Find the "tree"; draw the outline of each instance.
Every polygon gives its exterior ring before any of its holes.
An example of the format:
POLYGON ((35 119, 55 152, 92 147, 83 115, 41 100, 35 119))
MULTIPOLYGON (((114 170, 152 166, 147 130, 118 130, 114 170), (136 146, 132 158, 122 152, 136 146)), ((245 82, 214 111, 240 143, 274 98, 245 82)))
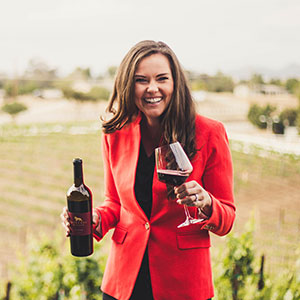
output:
POLYGON ((77 67, 68 77, 73 80, 88 80, 92 78, 90 68, 85 68, 77 67))
POLYGON ((38 58, 34 58, 29 61, 29 62, 22 79, 24 82, 29 80, 30 81, 34 81, 38 88, 43 88, 52 87, 53 80, 54 81, 57 77, 57 70, 55 69, 50 68, 47 64, 40 59, 38 58))
POLYGON ((265 83, 261 74, 260 74, 254 73, 256 74, 253 74, 250 80, 250 83, 254 85, 258 85, 263 84, 265 83))
POLYGON ((280 79, 276 78, 272 78, 271 80, 270 78, 269 84, 280 86, 280 87, 284 85, 283 84, 280 79))
POLYGON ((10 115, 13 121, 14 121, 17 115, 18 114, 23 111, 27 110, 27 108, 24 104, 17 102, 11 102, 13 103, 8 103, 2 106, 2 110, 10 115))
POLYGON ((299 110, 299 107, 298 109, 292 108, 286 108, 280 113, 279 118, 283 123, 287 123, 287 125, 291 126, 295 126, 297 117, 297 114, 299 110))
POLYGON ((215 92, 232 92, 234 87, 234 84, 232 78, 229 76, 224 75, 222 72, 217 72, 217 74, 210 79, 208 83, 208 90, 215 92))
POLYGON ((287 80, 285 84, 285 88, 291 93, 294 93, 297 89, 300 83, 300 81, 298 79, 294 78, 291 78, 287 80))
POLYGON ((107 73, 110 78, 114 78, 115 75, 117 71, 117 66, 111 66, 107 69, 107 73))
POLYGON ((189 74, 192 88, 194 90, 206 90, 212 92, 232 92, 234 87, 234 83, 231 77, 226 75, 221 72, 219 72, 214 76, 210 76, 206 74, 197 75, 191 73, 189 74))
POLYGON ((17 98, 19 92, 17 91, 19 90, 18 88, 19 84, 17 80, 6 80, 4 84, 5 96, 8 97, 17 98))

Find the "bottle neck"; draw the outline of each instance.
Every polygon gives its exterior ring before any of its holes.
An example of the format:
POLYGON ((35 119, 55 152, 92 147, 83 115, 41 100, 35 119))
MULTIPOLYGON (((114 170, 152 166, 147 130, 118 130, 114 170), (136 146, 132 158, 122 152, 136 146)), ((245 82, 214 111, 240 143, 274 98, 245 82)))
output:
POLYGON ((74 184, 77 188, 78 187, 83 184, 83 173, 82 164, 82 160, 78 159, 76 159, 73 161, 74 171, 74 184))

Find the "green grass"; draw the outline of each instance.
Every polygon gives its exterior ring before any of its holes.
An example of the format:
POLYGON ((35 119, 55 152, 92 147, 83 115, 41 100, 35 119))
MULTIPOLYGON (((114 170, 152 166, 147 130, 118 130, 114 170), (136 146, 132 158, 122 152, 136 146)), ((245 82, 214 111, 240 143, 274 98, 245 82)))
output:
MULTIPOLYGON (((62 207, 66 205, 66 191, 72 183, 73 176, 72 163, 73 158, 79 157, 83 158, 85 182, 92 189, 94 198, 94 205, 100 204, 103 199, 103 169, 101 157, 101 136, 100 123, 84 122, 80 123, 27 125, 26 126, 8 125, 0 127, 0 205, 1 211, 0 236, 1 266, 5 269, 16 246, 23 247, 26 243, 24 232, 34 232, 43 231, 51 233, 60 225, 60 215, 62 207)), ((240 232, 254 211, 256 222, 255 243, 261 253, 265 253, 267 266, 270 270, 276 272, 286 264, 292 264, 295 260, 295 251, 300 239, 299 191, 300 173, 300 158, 287 155, 280 155, 276 153, 266 153, 261 149, 251 149, 249 153, 244 153, 237 149, 235 144, 232 153, 234 165, 235 196, 237 208, 237 217, 234 230, 240 232)), ((213 236, 213 243, 217 246, 223 243, 223 239, 213 236)))

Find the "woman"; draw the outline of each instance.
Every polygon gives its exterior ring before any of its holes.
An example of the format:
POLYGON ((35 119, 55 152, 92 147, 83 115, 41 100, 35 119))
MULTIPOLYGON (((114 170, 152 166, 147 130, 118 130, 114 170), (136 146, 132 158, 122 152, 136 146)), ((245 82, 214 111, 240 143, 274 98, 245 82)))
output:
MULTIPOLYGON (((125 300, 129 299, 182 300, 205 300, 213 297, 213 288, 210 255, 210 231, 221 236, 226 234, 231 230, 235 216, 235 207, 233 203, 232 164, 226 133, 221 123, 196 114, 194 105, 184 73, 173 51, 164 42, 142 41, 133 47, 122 61, 117 74, 108 110, 112 115, 111 119, 103 122, 103 156, 105 175, 105 200, 102 205, 94 209, 95 237, 98 241, 113 227, 112 246, 101 287, 105 299, 125 300), (193 165, 193 171, 185 183, 173 189, 158 181, 153 154, 155 147, 177 141, 182 144, 193 165), (176 228, 184 219, 183 203, 188 205, 191 215, 204 221, 186 227, 176 228)), ((67 236, 71 231, 66 208, 62 214, 67 236)))

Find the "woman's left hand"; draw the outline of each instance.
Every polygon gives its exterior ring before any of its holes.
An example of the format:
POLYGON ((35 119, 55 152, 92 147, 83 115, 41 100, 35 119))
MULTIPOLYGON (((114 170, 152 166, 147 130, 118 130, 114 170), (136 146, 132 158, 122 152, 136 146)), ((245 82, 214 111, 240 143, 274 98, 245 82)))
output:
POLYGON ((200 212, 206 216, 206 218, 211 216, 212 212, 212 202, 211 198, 204 188, 197 182, 195 180, 187 182, 179 186, 174 188, 174 192, 177 198, 177 203, 179 204, 186 205, 192 207, 196 207, 200 209, 200 212))

